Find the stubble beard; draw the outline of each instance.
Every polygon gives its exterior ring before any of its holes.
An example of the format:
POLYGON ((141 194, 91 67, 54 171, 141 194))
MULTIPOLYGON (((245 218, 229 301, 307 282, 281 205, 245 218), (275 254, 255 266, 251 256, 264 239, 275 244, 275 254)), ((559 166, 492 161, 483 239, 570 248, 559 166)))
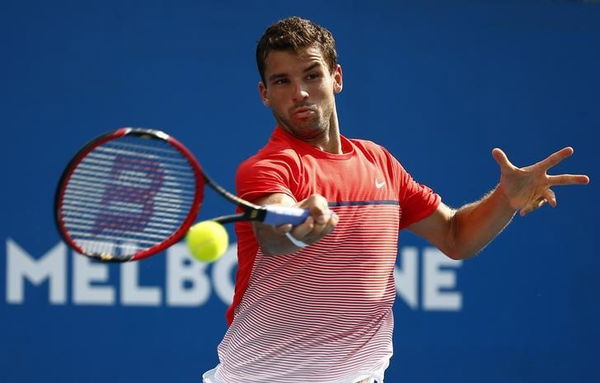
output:
POLYGON ((277 122, 287 131, 299 139, 310 142, 312 141, 316 141, 328 134, 330 126, 330 118, 326 118, 326 115, 330 115, 332 111, 325 110, 323 112, 318 108, 314 117, 301 121, 295 121, 291 118, 284 118, 273 111, 273 114, 277 122))

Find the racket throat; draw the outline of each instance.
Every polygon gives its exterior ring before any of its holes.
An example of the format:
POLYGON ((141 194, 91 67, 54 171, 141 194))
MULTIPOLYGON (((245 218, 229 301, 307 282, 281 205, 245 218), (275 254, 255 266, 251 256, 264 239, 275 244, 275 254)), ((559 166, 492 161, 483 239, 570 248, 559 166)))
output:
POLYGON ((256 221, 263 222, 265 219, 268 213, 267 209, 264 207, 258 207, 256 208, 249 209, 240 214, 220 216, 212 219, 212 220, 221 224, 226 224, 241 221, 256 221))

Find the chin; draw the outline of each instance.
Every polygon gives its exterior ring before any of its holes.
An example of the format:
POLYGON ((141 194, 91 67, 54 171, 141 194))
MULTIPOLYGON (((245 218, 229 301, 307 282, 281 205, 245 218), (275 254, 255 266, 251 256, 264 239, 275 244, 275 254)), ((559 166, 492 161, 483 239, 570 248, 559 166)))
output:
POLYGON ((326 133, 327 129, 326 124, 323 124, 317 116, 315 118, 308 120, 296 122, 293 122, 293 120, 280 120, 279 124, 292 134, 297 137, 304 140, 312 140, 317 138, 321 136, 326 133))
POLYGON ((326 129, 325 129, 321 127, 312 127, 306 128, 307 127, 303 128, 297 129, 295 131, 297 136, 305 140, 313 140, 317 139, 322 136, 326 134, 326 129))

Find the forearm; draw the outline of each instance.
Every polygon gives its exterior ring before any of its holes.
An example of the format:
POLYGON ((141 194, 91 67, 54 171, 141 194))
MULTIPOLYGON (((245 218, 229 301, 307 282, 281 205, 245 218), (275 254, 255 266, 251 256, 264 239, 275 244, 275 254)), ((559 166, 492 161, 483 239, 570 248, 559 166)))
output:
MULTIPOLYGON (((300 249, 296 246, 286 237, 285 232, 291 230, 291 225, 286 225, 289 227, 276 227, 258 222, 254 222, 253 227, 254 233, 258 243, 264 253, 268 255, 277 255, 290 254, 300 249)), ((297 203, 292 198, 284 194, 276 193, 264 197, 258 200, 253 202, 259 205, 280 205, 290 207, 295 205, 297 203)))
POLYGON ((447 249, 442 249, 451 257, 457 259, 462 259, 471 257, 477 254, 499 234, 510 222, 517 211, 510 204, 502 189, 502 186, 498 186, 479 201, 463 206, 454 213, 450 220, 450 230, 448 234, 447 249))
POLYGON ((255 223, 253 226, 256 237, 264 254, 271 255, 280 255, 293 253, 301 248, 296 246, 286 237, 285 233, 283 233, 275 227, 259 223, 255 223))

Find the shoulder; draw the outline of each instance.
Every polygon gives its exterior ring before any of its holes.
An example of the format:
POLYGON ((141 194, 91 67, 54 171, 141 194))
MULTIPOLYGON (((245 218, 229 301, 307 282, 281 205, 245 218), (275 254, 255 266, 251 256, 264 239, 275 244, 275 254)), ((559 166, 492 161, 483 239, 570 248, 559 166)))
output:
POLYGON ((285 185, 288 187, 295 185, 301 177, 302 171, 302 166, 300 157, 294 149, 285 145, 280 145, 275 142, 271 141, 266 146, 240 164, 236 173, 236 185, 240 190, 248 188, 250 189, 255 188, 259 185, 272 185, 271 190, 277 185, 285 185))
POLYGON ((266 146, 258 152, 245 160, 238 166, 238 174, 255 170, 258 168, 266 169, 271 168, 298 168, 300 165, 300 158, 296 151, 288 147, 276 147, 266 146))
POLYGON ((350 141, 355 147, 358 150, 362 153, 368 158, 380 162, 384 161, 390 163, 399 163, 397 159, 383 146, 379 144, 369 140, 359 139, 350 139, 350 141))
POLYGON ((389 155, 389 153, 386 148, 379 144, 369 140, 352 138, 348 140, 354 145, 356 149, 360 150, 361 152, 379 156, 384 155, 384 156, 389 155))
POLYGON ((281 193, 294 196, 293 191, 297 189, 301 171, 299 156, 293 149, 282 147, 277 149, 267 146, 254 155, 244 161, 239 165, 236 175, 236 188, 238 195, 242 198, 253 201, 267 194, 281 193))

